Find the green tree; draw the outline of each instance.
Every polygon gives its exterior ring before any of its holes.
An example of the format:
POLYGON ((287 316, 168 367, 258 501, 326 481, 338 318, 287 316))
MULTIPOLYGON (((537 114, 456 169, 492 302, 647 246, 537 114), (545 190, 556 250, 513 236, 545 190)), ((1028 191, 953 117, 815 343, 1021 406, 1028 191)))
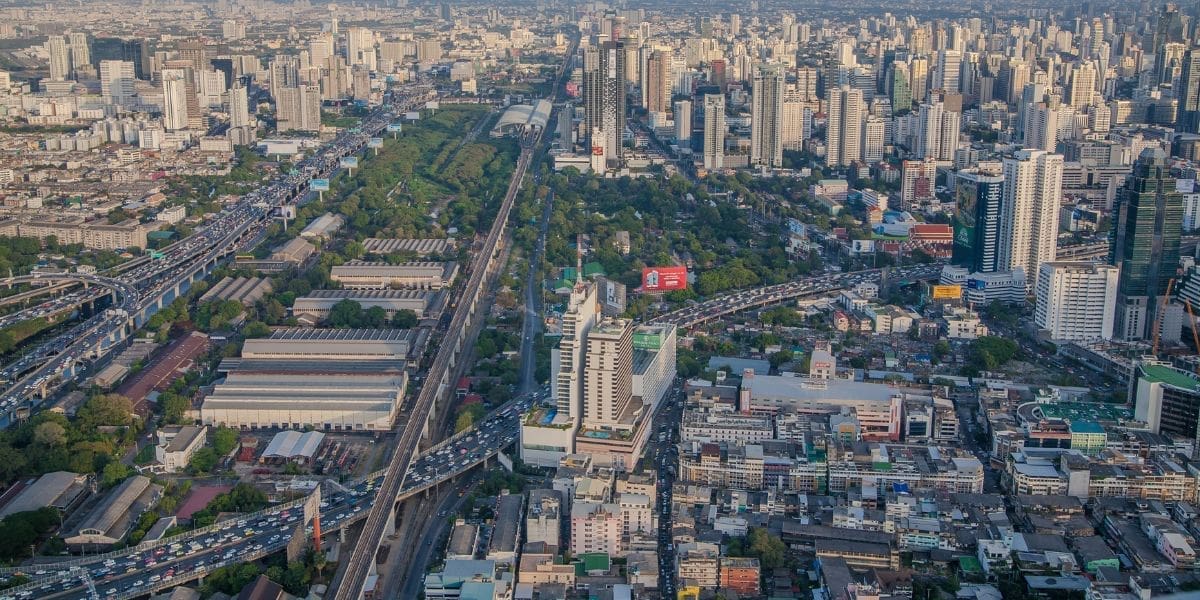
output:
POLYGON ((237 446, 238 440, 237 431, 226 427, 218 427, 211 431, 212 445, 217 454, 221 456, 225 456, 237 446))
POLYGON ((161 393, 158 399, 158 405, 161 410, 164 422, 171 424, 175 424, 183 422, 185 412, 191 408, 191 402, 187 397, 170 391, 161 393))
POLYGON ((261 321, 251 321, 244 326, 242 330, 243 336, 249 339, 262 338, 268 337, 271 333, 271 328, 265 323, 261 321))
POLYGON ((393 327, 404 329, 410 329, 415 327, 418 323, 418 318, 415 312, 410 309, 403 309, 398 311, 393 315, 392 322, 393 327))
POLYGON ((132 469, 119 461, 115 460, 107 463, 104 467, 101 473, 101 485, 106 488, 112 487, 121 482, 132 475, 132 469))
POLYGON ((48 421, 40 424, 34 429, 34 441, 39 444, 50 447, 60 446, 66 443, 67 439, 67 433, 66 428, 57 422, 48 421))

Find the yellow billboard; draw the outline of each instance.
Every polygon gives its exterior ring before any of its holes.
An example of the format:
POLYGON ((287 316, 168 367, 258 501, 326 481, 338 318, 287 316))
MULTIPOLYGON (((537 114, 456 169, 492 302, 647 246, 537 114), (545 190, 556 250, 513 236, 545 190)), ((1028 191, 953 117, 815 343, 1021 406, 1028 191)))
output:
POLYGON ((934 300, 956 300, 961 299, 962 291, 962 287, 955 285, 933 285, 931 288, 931 298, 934 300))

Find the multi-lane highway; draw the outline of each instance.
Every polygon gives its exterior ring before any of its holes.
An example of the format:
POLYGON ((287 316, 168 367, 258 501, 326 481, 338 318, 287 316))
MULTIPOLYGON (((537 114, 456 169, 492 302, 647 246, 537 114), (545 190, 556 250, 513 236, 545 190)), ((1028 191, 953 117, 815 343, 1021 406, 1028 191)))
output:
MULTIPOLYGON (((867 282, 879 282, 884 269, 866 270, 820 276, 727 294, 702 302, 696 303, 656 317, 650 322, 673 324, 682 328, 692 327, 727 315, 757 307, 772 305, 800 297, 830 292, 855 286, 867 282)), ((923 264, 885 270, 889 281, 898 282, 938 278, 943 264, 923 264)))
MULTIPOLYGON (((413 86, 403 91, 393 91, 383 106, 364 119, 360 127, 346 131, 285 174, 261 188, 242 197, 238 202, 215 216, 194 234, 164 249, 160 258, 143 257, 124 266, 112 278, 97 278, 117 283, 137 293, 125 293, 122 297, 130 301, 128 305, 123 302, 120 310, 106 311, 25 353, 20 364, 7 365, 3 371, 13 383, 0 397, 0 426, 35 393, 41 393, 83 356, 107 352, 106 339, 114 346, 132 328, 185 290, 194 278, 202 278, 218 261, 236 251, 243 240, 257 238, 269 223, 274 209, 296 201, 306 195, 310 179, 328 177, 340 168, 339 159, 362 151, 370 138, 382 132, 397 114, 420 107, 437 95, 429 86, 413 86)), ((33 318, 33 313, 27 310, 8 316, 13 319, 33 318)))
MULTIPOLYGON (((81 599, 91 597, 83 575, 90 579, 99 596, 105 598, 129 598, 185 583, 223 566, 248 562, 283 549, 299 526, 302 512, 296 501, 250 515, 224 521, 199 533, 190 533, 163 540, 152 545, 58 565, 35 567, 24 575, 35 578, 33 582, 0 593, 0 600, 39 598, 81 599)), ((520 415, 531 403, 531 397, 522 397, 500 407, 473 429, 460 433, 423 453, 411 464, 410 475, 397 493, 396 500, 406 498, 461 475, 515 442, 518 436, 520 415)), ((349 487, 326 485, 323 491, 320 517, 322 533, 332 532, 364 519, 370 506, 375 505, 383 472, 378 472, 349 487)), ((306 536, 312 533, 311 524, 306 524, 306 536)))

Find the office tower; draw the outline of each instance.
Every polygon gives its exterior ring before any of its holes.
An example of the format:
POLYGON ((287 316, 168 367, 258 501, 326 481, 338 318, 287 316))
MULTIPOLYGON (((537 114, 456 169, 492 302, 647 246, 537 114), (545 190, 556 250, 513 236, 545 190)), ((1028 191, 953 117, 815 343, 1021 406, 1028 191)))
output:
POLYGON ((647 66, 644 95, 646 109, 650 112, 664 113, 669 111, 673 80, 671 69, 671 52, 664 50, 656 50, 651 53, 647 66))
POLYGON ((227 89, 224 74, 219 71, 213 70, 206 70, 198 73, 199 87, 200 105, 206 108, 213 109, 219 109, 223 105, 225 93, 227 89))
POLYGON ((909 65, 905 62, 896 61, 889 67, 887 84, 889 97, 894 111, 898 114, 910 112, 912 105, 912 96, 909 65))
POLYGON ((935 160, 931 159, 924 160, 904 160, 901 164, 901 210, 908 211, 916 210, 933 199, 936 185, 937 165, 935 160))
POLYGON ((1060 125, 1060 110, 1056 103, 1037 103, 1027 107, 1025 117, 1025 124, 1024 147, 1029 148, 1051 152, 1055 151, 1060 125))
POLYGON ((1019 98, 1017 102, 1017 111, 1016 120, 1014 127, 1019 135, 1024 136, 1026 131, 1029 108, 1044 101, 1045 97, 1046 87, 1043 83, 1037 82, 1032 82, 1024 85, 1020 92, 1019 98))
POLYGON ((601 149, 607 166, 616 166, 622 154, 622 139, 625 126, 625 96, 624 63, 626 55, 622 42, 606 41, 596 47, 589 47, 584 53, 583 86, 586 131, 591 132, 601 131, 603 139, 590 139, 590 146, 594 154, 597 148, 601 149))
POLYGON ((926 99, 929 87, 929 59, 922 57, 911 59, 909 66, 909 86, 913 101, 918 102, 922 102, 926 99))
POLYGON ((300 84, 298 59, 294 56, 276 55, 269 63, 270 90, 272 98, 278 100, 279 90, 295 87, 300 84))
POLYGON ((945 161, 953 160, 954 153, 958 146, 961 115, 957 112, 946 110, 943 102, 922 103, 919 110, 917 135, 914 149, 917 158, 945 161))
POLYGON ((1170 173, 1170 164, 1165 153, 1159 148, 1148 148, 1142 151, 1124 185, 1117 191, 1116 204, 1113 210, 1110 263, 1120 268, 1120 276, 1115 337, 1126 340, 1150 339, 1153 334, 1152 328, 1158 317, 1161 299, 1166 294, 1169 280, 1175 276, 1179 263, 1183 213, 1183 197, 1170 173))
POLYGON ((674 107, 674 118, 675 138, 682 147, 690 144, 692 128, 692 102, 689 100, 680 100, 675 102, 674 107))
POLYGON ((177 54, 179 60, 189 62, 188 66, 194 74, 200 72, 208 67, 208 52, 203 42, 199 41, 184 41, 179 43, 177 54))
POLYGON ((185 69, 168 68, 163 70, 161 75, 163 94, 163 125, 169 131, 183 130, 189 127, 187 73, 185 69))
POLYGON ((1116 312, 1119 269, 1114 266, 1083 262, 1046 262, 1040 266, 1036 290, 1035 323, 1048 339, 1056 341, 1084 341, 1107 340, 1112 338, 1116 312))
POLYGON ((704 99, 704 134, 703 163, 706 170, 724 169, 724 149, 726 132, 725 111, 725 98, 723 94, 705 94, 704 99))
POLYGON ((751 123, 751 150, 750 165, 771 168, 782 167, 783 149, 782 128, 784 85, 784 73, 780 65, 763 65, 754 74, 751 123))
POLYGON ((279 90, 276 115, 277 123, 277 131, 299 130, 304 131, 319 131, 321 115, 321 94, 318 86, 303 86, 283 88, 279 90))
POLYGON ((956 50, 943 49, 939 51, 937 55, 938 62, 932 88, 954 93, 959 91, 962 62, 962 53, 956 50))
POLYGON ((961 171, 956 174, 953 263, 966 268, 971 272, 989 273, 997 271, 998 255, 1001 243, 1002 193, 1004 177, 978 172, 961 171))
POLYGON ((1183 59, 1177 95, 1179 101, 1176 131, 1187 133, 1200 133, 1200 47, 1193 47, 1186 52, 1183 59))
POLYGON ((100 75, 102 95, 104 102, 124 106, 130 104, 135 94, 134 79, 134 63, 126 61, 104 60, 100 62, 100 75))
POLYGON ((66 81, 71 73, 71 67, 70 48, 65 38, 60 35, 55 35, 49 37, 46 43, 46 48, 49 55, 49 77, 51 81, 66 81))
POLYGON ((364 65, 371 70, 376 69, 376 54, 373 31, 363 27, 352 27, 347 30, 347 61, 350 66, 364 65))
MULTIPOLYGON (((1163 73, 1166 69, 1167 54, 1164 50, 1168 44, 1176 44, 1186 42, 1185 35, 1187 27, 1183 16, 1174 3, 1165 3, 1158 13, 1153 36, 1151 52, 1155 60, 1153 68, 1156 75, 1163 73)), ((1155 83, 1167 83, 1161 79, 1155 83)))
POLYGON ((828 100, 826 165, 831 166, 847 166, 862 159, 862 126, 865 114, 865 109, 861 90, 854 89, 847 85, 828 89, 828 100))
POLYGON ((1003 215, 1001 219, 1001 242, 997 269, 1005 272, 1021 268, 1028 278, 1032 277, 1035 289, 1040 264, 1055 260, 1058 234, 1058 218, 1062 192, 1063 156, 1042 150, 1026 149, 1015 152, 1013 156, 1003 160, 1003 215))
POLYGON ((723 95, 728 90, 727 70, 726 60, 722 59, 713 59, 710 64, 710 83, 718 87, 723 95))
POLYGON ((234 128, 248 127, 252 126, 249 102, 248 97, 248 92, 246 87, 239 85, 229 90, 228 95, 230 126, 234 128))
POLYGON ((1067 99, 1067 104, 1077 110, 1081 110, 1091 105, 1096 86, 1097 73, 1094 64, 1090 62, 1085 62, 1076 66, 1071 75, 1067 99))
POLYGON ((91 64, 91 56, 89 40, 86 33, 78 32, 68 33, 67 42, 69 47, 71 67, 72 72, 76 72, 90 68, 91 64))
POLYGON ((584 374, 584 397, 582 427, 590 429, 611 429, 621 424, 621 418, 628 408, 632 395, 633 328, 630 321, 623 319, 606 319, 595 326, 587 335, 584 374))
POLYGON ((562 336, 557 347, 551 352, 551 367, 552 397, 556 404, 558 415, 577 426, 583 415, 583 392, 585 357, 587 338, 598 319, 597 289, 594 283, 582 281, 581 275, 577 275, 577 280, 571 292, 562 320, 562 336))
POLYGON ((234 19, 227 19, 222 22, 222 36, 226 41, 242 40, 246 35, 246 27, 244 22, 234 19))
POLYGON ((885 138, 886 130, 884 120, 881 118, 870 114, 866 119, 863 130, 863 157, 866 162, 870 164, 878 163, 883 159, 885 143, 885 138))

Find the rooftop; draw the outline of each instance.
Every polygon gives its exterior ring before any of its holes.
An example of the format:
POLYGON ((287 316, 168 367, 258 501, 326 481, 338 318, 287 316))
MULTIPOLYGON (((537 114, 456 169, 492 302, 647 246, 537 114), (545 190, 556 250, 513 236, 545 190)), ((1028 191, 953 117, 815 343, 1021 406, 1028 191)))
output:
POLYGON ((1143 364, 1140 367, 1145 379, 1151 382, 1160 383, 1187 390, 1196 391, 1200 391, 1200 380, 1185 372, 1165 365, 1143 364))

